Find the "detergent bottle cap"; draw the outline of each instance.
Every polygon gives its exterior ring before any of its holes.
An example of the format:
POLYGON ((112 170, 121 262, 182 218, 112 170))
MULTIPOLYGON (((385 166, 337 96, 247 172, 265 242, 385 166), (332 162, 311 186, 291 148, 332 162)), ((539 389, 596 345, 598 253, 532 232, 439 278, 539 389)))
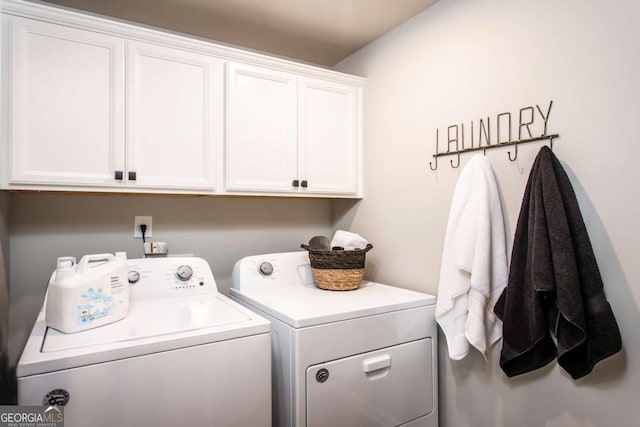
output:
POLYGON ((56 275, 58 279, 72 276, 76 271, 76 257, 64 256, 66 257, 58 257, 57 262, 56 275))

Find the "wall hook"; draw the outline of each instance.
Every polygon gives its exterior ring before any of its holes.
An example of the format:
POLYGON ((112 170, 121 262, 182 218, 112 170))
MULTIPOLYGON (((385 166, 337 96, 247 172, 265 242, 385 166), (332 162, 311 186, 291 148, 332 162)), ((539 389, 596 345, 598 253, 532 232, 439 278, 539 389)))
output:
POLYGON ((436 129, 436 152, 434 156, 433 156, 435 160, 435 165, 433 168, 431 162, 429 162, 429 166, 431 170, 435 170, 437 169, 438 151, 438 147, 439 131, 440 130, 436 129))
POLYGON ((511 153, 512 152, 508 151, 508 156, 510 161, 515 161, 517 158, 518 153, 517 149, 518 145, 516 144, 514 144, 514 156, 512 159, 511 153))
POLYGON ((435 167, 432 167, 432 162, 429 162, 429 166, 431 170, 436 170, 437 168, 437 157, 433 156, 435 157, 435 167))
POLYGON ((553 141, 554 137, 552 135, 549 139, 550 144, 549 145, 550 150, 553 151, 553 141))
POLYGON ((457 163, 454 167, 453 160, 450 160, 451 167, 454 168, 458 168, 460 164, 460 152, 458 152, 457 155, 457 163))

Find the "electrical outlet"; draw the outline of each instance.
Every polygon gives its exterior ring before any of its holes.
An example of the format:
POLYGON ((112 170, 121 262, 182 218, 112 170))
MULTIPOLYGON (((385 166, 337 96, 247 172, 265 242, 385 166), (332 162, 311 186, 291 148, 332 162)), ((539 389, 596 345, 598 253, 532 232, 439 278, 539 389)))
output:
POLYGON ((142 238, 142 233, 140 227, 141 224, 145 224, 147 226, 145 234, 145 239, 152 237, 152 216, 134 216, 134 238, 142 238))

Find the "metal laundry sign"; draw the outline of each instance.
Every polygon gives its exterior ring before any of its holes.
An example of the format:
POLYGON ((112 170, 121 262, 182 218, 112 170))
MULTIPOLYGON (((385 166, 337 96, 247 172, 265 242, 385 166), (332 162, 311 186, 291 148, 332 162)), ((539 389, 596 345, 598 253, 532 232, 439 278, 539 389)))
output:
POLYGON ((447 131, 446 151, 439 152, 439 129, 436 129, 436 151, 434 155, 435 163, 429 162, 431 170, 437 170, 437 159, 442 156, 457 155, 457 162, 454 166, 453 160, 450 161, 451 167, 456 168, 460 165, 460 154, 470 152, 514 145, 514 156, 508 151, 509 159, 514 162, 517 158, 517 148, 518 144, 536 141, 549 140, 552 146, 554 138, 558 138, 559 134, 547 134, 547 127, 553 103, 551 99, 546 110, 537 105, 520 108, 517 121, 518 140, 514 140, 512 131, 514 122, 511 112, 496 114, 494 122, 495 139, 492 139, 492 121, 490 116, 479 119, 476 127, 472 120, 465 133, 465 122, 448 126, 447 131), (542 135, 534 138, 530 127, 538 128, 542 127, 542 135), (470 138, 466 140, 468 131, 470 138), (475 135, 477 135, 477 146, 475 135))

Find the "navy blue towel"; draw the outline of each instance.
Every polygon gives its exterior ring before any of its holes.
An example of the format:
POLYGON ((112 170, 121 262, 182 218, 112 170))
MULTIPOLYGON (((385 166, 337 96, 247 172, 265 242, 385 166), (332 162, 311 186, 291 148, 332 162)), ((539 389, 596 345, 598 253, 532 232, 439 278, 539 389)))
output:
POLYGON ((557 356, 559 365, 576 380, 591 372, 596 363, 621 350, 621 336, 613 313, 604 293, 602 280, 584 222, 570 181, 560 162, 548 147, 543 147, 536 158, 527 183, 514 239, 508 284, 495 305, 494 312, 503 322, 503 344, 500 361, 501 368, 510 377, 525 373, 544 366, 557 356))

